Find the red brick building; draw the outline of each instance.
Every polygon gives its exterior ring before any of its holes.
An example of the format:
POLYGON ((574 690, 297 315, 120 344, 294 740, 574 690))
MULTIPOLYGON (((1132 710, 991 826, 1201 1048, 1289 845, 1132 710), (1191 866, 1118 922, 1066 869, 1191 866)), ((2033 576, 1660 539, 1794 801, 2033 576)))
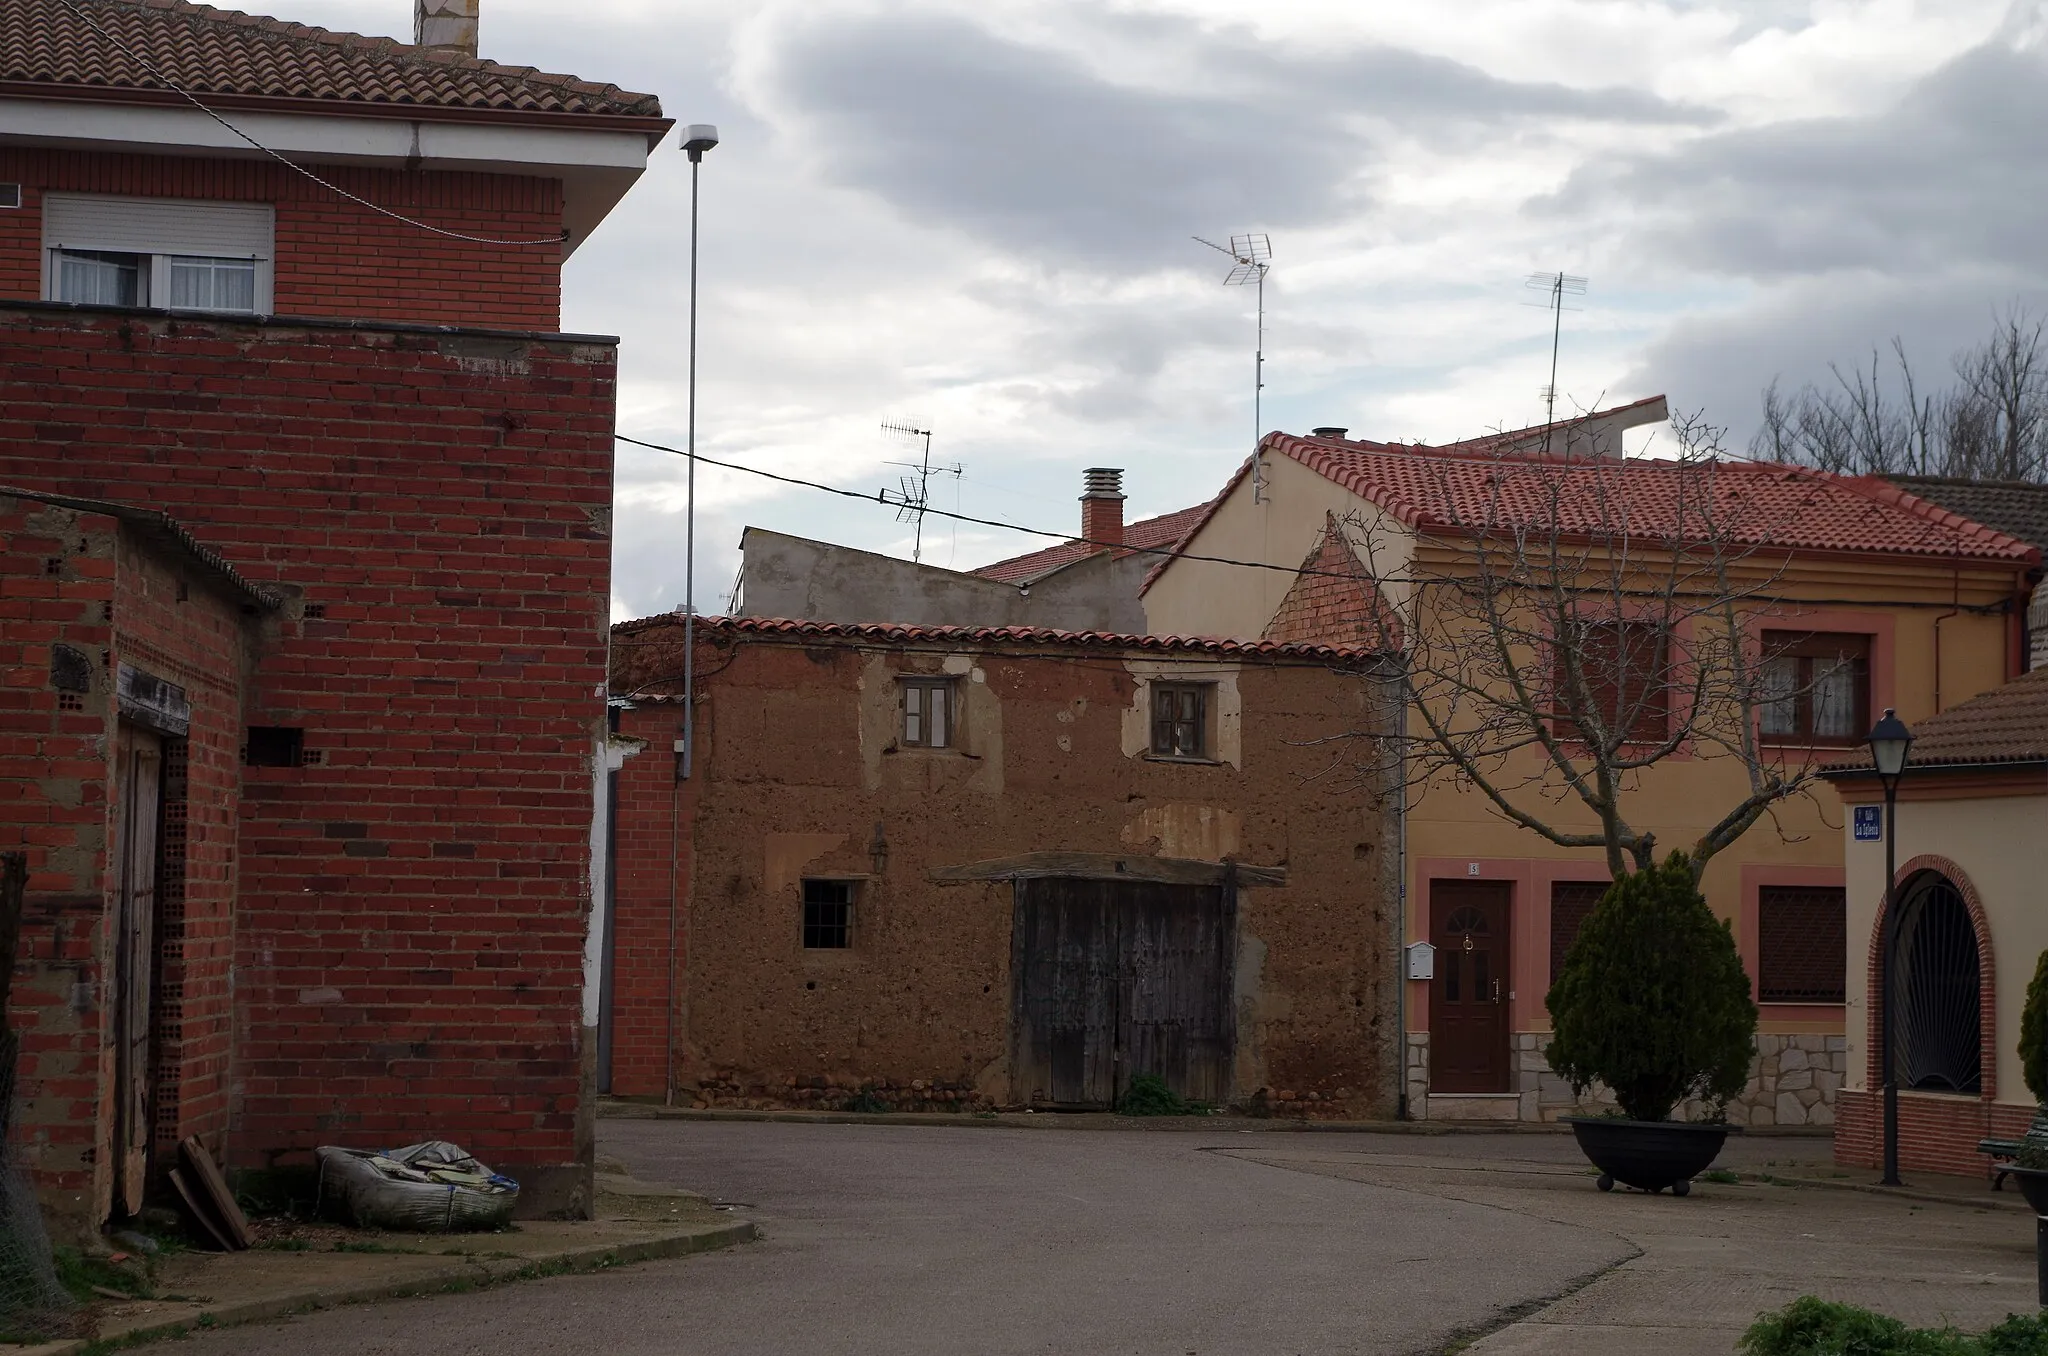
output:
POLYGON ((185 825, 184 861, 157 853, 157 880, 184 893, 182 912, 160 907, 148 993, 152 1143, 207 1132, 236 1167, 293 1166, 316 1145, 452 1137, 523 1182, 528 1210, 581 1210, 587 1199, 594 988, 586 971, 603 750, 616 340, 559 333, 559 265, 620 198, 668 126, 652 97, 483 61, 466 52, 339 34, 167 0, 0 0, 0 205, 0 281, 0 483, 27 494, 9 505, 0 781, 12 794, 0 846, 30 853, 29 906, 13 1012, 36 1030, 19 1076, 27 1152, 55 1206, 82 1224, 120 1213, 114 1106, 124 756, 153 734, 166 770, 160 826, 185 825), (184 688, 192 719, 184 737, 148 727, 122 700, 120 664, 184 688), (317 182, 242 142, 166 85, 174 83, 326 182, 317 182), (183 556, 129 547, 138 507, 160 512, 154 539, 195 543, 183 556), (64 688, 54 657, 58 645, 86 655, 87 689, 64 688), (73 975, 67 1018, 50 1001, 61 973, 73 975), (177 629, 206 615, 211 650, 177 629), (250 661, 230 685, 229 639, 250 661), (80 758, 77 739, 115 752, 80 758))
POLYGON ((616 1094, 715 1105, 877 1106, 946 1111, 992 1106, 1102 1107, 1149 1072, 1186 1097, 1308 1115, 1391 1116, 1397 1093, 1398 834, 1372 750, 1389 717, 1387 678, 1373 656, 1356 648, 1056 631, 699 618, 694 767, 679 775, 684 620, 670 614, 614 627, 613 688, 623 766, 618 774, 604 1076, 616 1094))

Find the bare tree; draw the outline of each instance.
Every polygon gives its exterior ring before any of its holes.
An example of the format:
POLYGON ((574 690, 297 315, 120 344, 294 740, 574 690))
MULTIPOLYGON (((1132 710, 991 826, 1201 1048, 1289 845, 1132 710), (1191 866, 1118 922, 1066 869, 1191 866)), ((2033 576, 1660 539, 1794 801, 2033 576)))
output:
POLYGON ((1830 367, 1832 382, 1785 395, 1775 382, 1764 391, 1762 423, 1749 448, 1753 456, 1849 474, 1934 475, 1993 480, 2048 481, 2048 324, 2015 305, 1999 316, 1985 341, 1953 358, 1955 385, 1938 392, 1924 393, 1899 338, 1891 342, 1889 361, 1873 350, 1868 369, 1830 367))
POLYGON ((1651 466, 1610 457, 1415 457, 1407 473, 1436 481, 1421 491, 1449 521, 1422 537, 1360 512, 1343 525, 1361 560, 1361 584, 1382 589, 1390 605, 1375 609, 1382 647, 1404 657, 1408 721, 1401 772, 1412 788, 1450 783, 1477 791, 1506 819, 1564 848, 1601 848, 1615 877, 1652 867, 1658 844, 1630 810, 1646 771, 1678 755, 1729 758, 1742 776, 1725 804, 1711 806, 1702 833, 1684 846, 1696 871, 1790 798, 1806 794, 1820 765, 1812 741, 1767 743, 1767 730, 1821 730, 1837 738, 1861 735, 1855 655, 1830 659, 1773 652, 1761 644, 1759 622, 1774 614, 1790 552, 1750 489, 1758 473, 1719 458, 1719 432, 1696 419, 1677 421, 1680 456, 1651 466))

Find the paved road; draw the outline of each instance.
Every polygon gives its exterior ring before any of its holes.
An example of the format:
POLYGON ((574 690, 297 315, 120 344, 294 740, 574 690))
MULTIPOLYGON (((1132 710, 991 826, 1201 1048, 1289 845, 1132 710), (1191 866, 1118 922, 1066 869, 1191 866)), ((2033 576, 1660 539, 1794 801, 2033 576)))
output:
POLYGON ((179 1342, 180 1356, 290 1352, 316 1356, 516 1356, 538 1352, 619 1356, 1060 1353, 1209 1356, 1436 1352, 1459 1331, 1496 1324, 1505 1309, 1553 1295, 1636 1254, 1635 1246, 1606 1230, 1240 1156, 1251 1146, 1314 1140, 1319 1151, 1404 1149, 1384 1136, 1102 1132, 839 1125, 606 1121, 601 1152, 624 1159, 638 1175, 748 1205, 766 1240, 723 1253, 459 1296, 356 1307, 179 1342))

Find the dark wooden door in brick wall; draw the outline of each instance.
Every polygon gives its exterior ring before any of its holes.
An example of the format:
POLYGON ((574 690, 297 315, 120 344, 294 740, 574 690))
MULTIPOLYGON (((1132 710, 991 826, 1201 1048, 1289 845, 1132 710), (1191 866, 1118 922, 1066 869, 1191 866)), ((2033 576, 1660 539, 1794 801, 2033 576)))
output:
POLYGON ((1233 993, 1236 939, 1234 898, 1228 888, 1060 878, 1017 881, 1013 925, 1012 1081, 1016 1097, 1041 1104, 1078 1107, 1110 1106, 1136 1074, 1156 1074, 1182 1096, 1216 1102, 1228 1099, 1234 1047, 1233 993))
POLYGON ((1509 928, 1511 886, 1502 882, 1432 881, 1430 894, 1431 940, 1436 948, 1436 975, 1430 990, 1431 1091, 1442 1093, 1503 1093, 1511 1091, 1509 928))

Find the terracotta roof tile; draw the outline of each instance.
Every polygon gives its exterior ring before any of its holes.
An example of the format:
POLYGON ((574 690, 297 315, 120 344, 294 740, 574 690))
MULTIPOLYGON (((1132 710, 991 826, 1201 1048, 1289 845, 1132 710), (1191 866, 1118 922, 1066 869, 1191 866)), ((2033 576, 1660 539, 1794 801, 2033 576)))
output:
MULTIPOLYGON (((1021 583, 1030 582, 1104 550, 1118 549, 1079 540, 1073 540, 978 568, 970 573, 1002 582, 1021 583)), ((1126 525, 1124 536, 1124 549, 1117 553, 1128 555, 1134 550, 1159 550, 1175 546, 1190 525, 1203 517, 1210 505, 1203 504, 1126 525)))
POLYGON ((339 32, 177 0, 0 0, 0 83, 50 86, 82 96, 166 90, 150 66, 197 95, 328 101, 356 106, 656 118, 661 116, 658 98, 560 75, 402 44, 392 39, 339 32))
MULTIPOLYGON (((1908 766, 1914 768, 1976 766, 1988 764, 2048 762, 2048 668, 2038 669, 1915 724, 1908 766)), ((1866 756, 1829 765, 1828 772, 1871 775, 1872 761, 1866 756)))
MULTIPOLYGON (((843 623, 823 621, 699 615, 695 625, 710 633, 747 637, 868 641, 886 644, 928 643, 954 645, 1016 644, 1094 649, 1196 652, 1226 656, 1308 660, 1355 660, 1370 657, 1371 651, 1355 645, 1292 643, 1212 637, 1162 636, 1070 631, 1036 627, 979 627, 935 626, 895 623, 843 623)), ((612 636, 626 639, 669 628, 682 629, 685 618, 673 612, 614 624, 612 636)))
MULTIPOLYGON (((1720 460, 1706 462, 1549 456, 1514 450, 1529 441, 1531 430, 1521 430, 1439 446, 1379 443, 1357 439, 1268 434, 1260 450, 1293 459, 1426 535, 1521 527, 1605 535, 1624 522, 1643 537, 1657 540, 1701 520, 1704 511, 1735 544, 1800 552, 1877 553, 2033 566, 2042 559, 2042 548, 1875 477, 1849 477, 1783 464, 1720 460), (1700 501, 1703 483, 1711 486, 1711 499, 1700 501)), ((1246 477, 1253 463, 1249 457, 1176 544, 1192 543, 1209 517, 1246 477)), ((1170 563, 1170 557, 1148 574, 1142 593, 1170 563)), ((1616 412, 1597 411, 1588 420, 1616 412)))

